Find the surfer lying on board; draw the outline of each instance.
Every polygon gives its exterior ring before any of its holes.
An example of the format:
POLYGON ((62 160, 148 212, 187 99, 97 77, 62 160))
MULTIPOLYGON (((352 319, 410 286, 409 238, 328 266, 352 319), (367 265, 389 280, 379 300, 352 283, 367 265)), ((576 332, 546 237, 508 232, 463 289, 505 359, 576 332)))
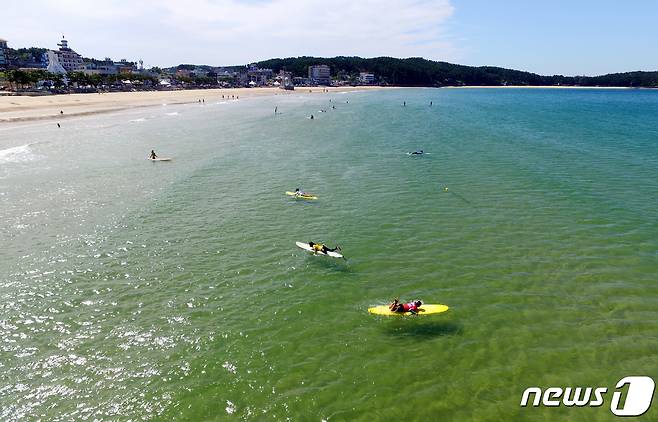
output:
POLYGON ((298 188, 296 188, 294 194, 295 197, 310 197, 314 195, 313 193, 303 191, 298 188))
POLYGON ((400 303, 397 298, 389 305, 389 309, 393 312, 402 313, 409 312, 413 314, 417 314, 422 306, 422 301, 418 300, 408 303, 400 303))
POLYGON ((424 154, 423 150, 418 150, 413 152, 409 153, 412 155, 422 155, 424 154))
POLYGON ((328 248, 326 245, 313 242, 309 242, 309 247, 313 248, 313 252, 316 253, 320 252, 326 254, 329 252, 334 252, 342 249, 337 245, 335 248, 328 248))
POLYGON ((154 150, 152 150, 149 156, 149 159, 156 159, 157 157, 156 152, 155 154, 154 150))

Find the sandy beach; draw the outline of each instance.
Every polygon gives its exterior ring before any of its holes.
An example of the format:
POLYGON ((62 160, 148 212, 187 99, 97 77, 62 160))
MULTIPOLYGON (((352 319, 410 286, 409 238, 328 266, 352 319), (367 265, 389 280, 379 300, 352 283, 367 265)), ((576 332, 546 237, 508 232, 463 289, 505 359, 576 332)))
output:
POLYGON ((52 95, 34 97, 30 96, 0 96, 0 123, 20 122, 49 119, 57 119, 61 120, 78 116, 118 111, 133 108, 153 106, 165 104, 181 104, 198 102, 199 100, 212 101, 235 97, 240 99, 261 96, 286 95, 322 95, 326 89, 330 92, 341 92, 383 88, 376 86, 361 86, 357 87, 299 87, 293 91, 270 87, 266 88, 242 88, 220 89, 130 92, 52 95))

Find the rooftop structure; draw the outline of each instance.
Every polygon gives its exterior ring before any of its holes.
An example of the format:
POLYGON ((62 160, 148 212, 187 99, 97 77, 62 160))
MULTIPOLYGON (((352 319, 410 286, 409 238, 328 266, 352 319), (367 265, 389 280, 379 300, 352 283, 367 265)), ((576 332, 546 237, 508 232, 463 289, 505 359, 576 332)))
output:
POLYGON ((329 66, 325 65, 315 65, 313 66, 309 66, 308 72, 308 76, 312 84, 323 85, 331 85, 331 77, 330 70, 329 66))

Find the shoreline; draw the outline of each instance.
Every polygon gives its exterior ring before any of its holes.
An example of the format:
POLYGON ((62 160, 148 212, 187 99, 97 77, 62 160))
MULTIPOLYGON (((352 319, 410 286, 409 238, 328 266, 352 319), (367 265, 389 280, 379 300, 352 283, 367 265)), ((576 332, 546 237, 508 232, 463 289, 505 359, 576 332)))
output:
POLYGON ((293 91, 289 91, 274 87, 260 88, 233 88, 163 91, 148 91, 103 93, 63 94, 43 96, 0 96, 0 123, 10 123, 64 119, 152 106, 189 104, 199 102, 199 100, 212 101, 282 95, 320 94, 325 93, 346 92, 379 89, 390 89, 389 87, 371 86, 363 86, 353 87, 301 87, 293 91))
MULTIPOLYGON (((103 93, 61 94, 42 96, 0 96, 0 124, 67 119, 105 113, 110 113, 139 108, 164 105, 176 105, 196 103, 200 100, 212 101, 231 100, 235 97, 249 98, 280 95, 303 95, 370 90, 416 88, 420 87, 376 86, 348 86, 344 87, 300 87, 292 92, 275 87, 245 88, 194 89, 189 90, 121 92, 103 93)), ((627 90, 642 89, 651 90, 656 88, 565 86, 529 86, 519 85, 497 86, 470 86, 425 87, 429 89, 539 89, 612 90, 627 90)))

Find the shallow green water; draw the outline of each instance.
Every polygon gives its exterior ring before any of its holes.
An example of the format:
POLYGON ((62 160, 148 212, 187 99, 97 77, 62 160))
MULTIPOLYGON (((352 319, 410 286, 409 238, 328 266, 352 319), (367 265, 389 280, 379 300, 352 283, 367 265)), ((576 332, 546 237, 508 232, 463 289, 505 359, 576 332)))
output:
MULTIPOLYGON (((658 93, 653 91, 563 90, 394 90, 388 91, 264 98, 206 105, 166 106, 64 121, 58 131, 52 122, 0 127, 0 328, 1 354, 0 419, 121 420, 388 420, 401 417, 420 420, 613 420, 608 401, 600 408, 520 408, 522 390, 530 386, 605 386, 611 389, 624 375, 658 376, 658 200, 658 93), (386 303, 396 296, 450 305, 450 312, 429 318, 388 319, 367 315, 367 307, 386 303), (295 247, 295 240, 341 244, 346 262, 310 256, 295 247), (316 193, 319 201, 298 203, 282 194, 297 187, 316 193), (153 164, 143 160, 151 148, 175 161, 153 164), (406 155, 417 148, 431 153, 423 156, 406 155)), ((657 418, 655 406, 643 418, 657 418)))

